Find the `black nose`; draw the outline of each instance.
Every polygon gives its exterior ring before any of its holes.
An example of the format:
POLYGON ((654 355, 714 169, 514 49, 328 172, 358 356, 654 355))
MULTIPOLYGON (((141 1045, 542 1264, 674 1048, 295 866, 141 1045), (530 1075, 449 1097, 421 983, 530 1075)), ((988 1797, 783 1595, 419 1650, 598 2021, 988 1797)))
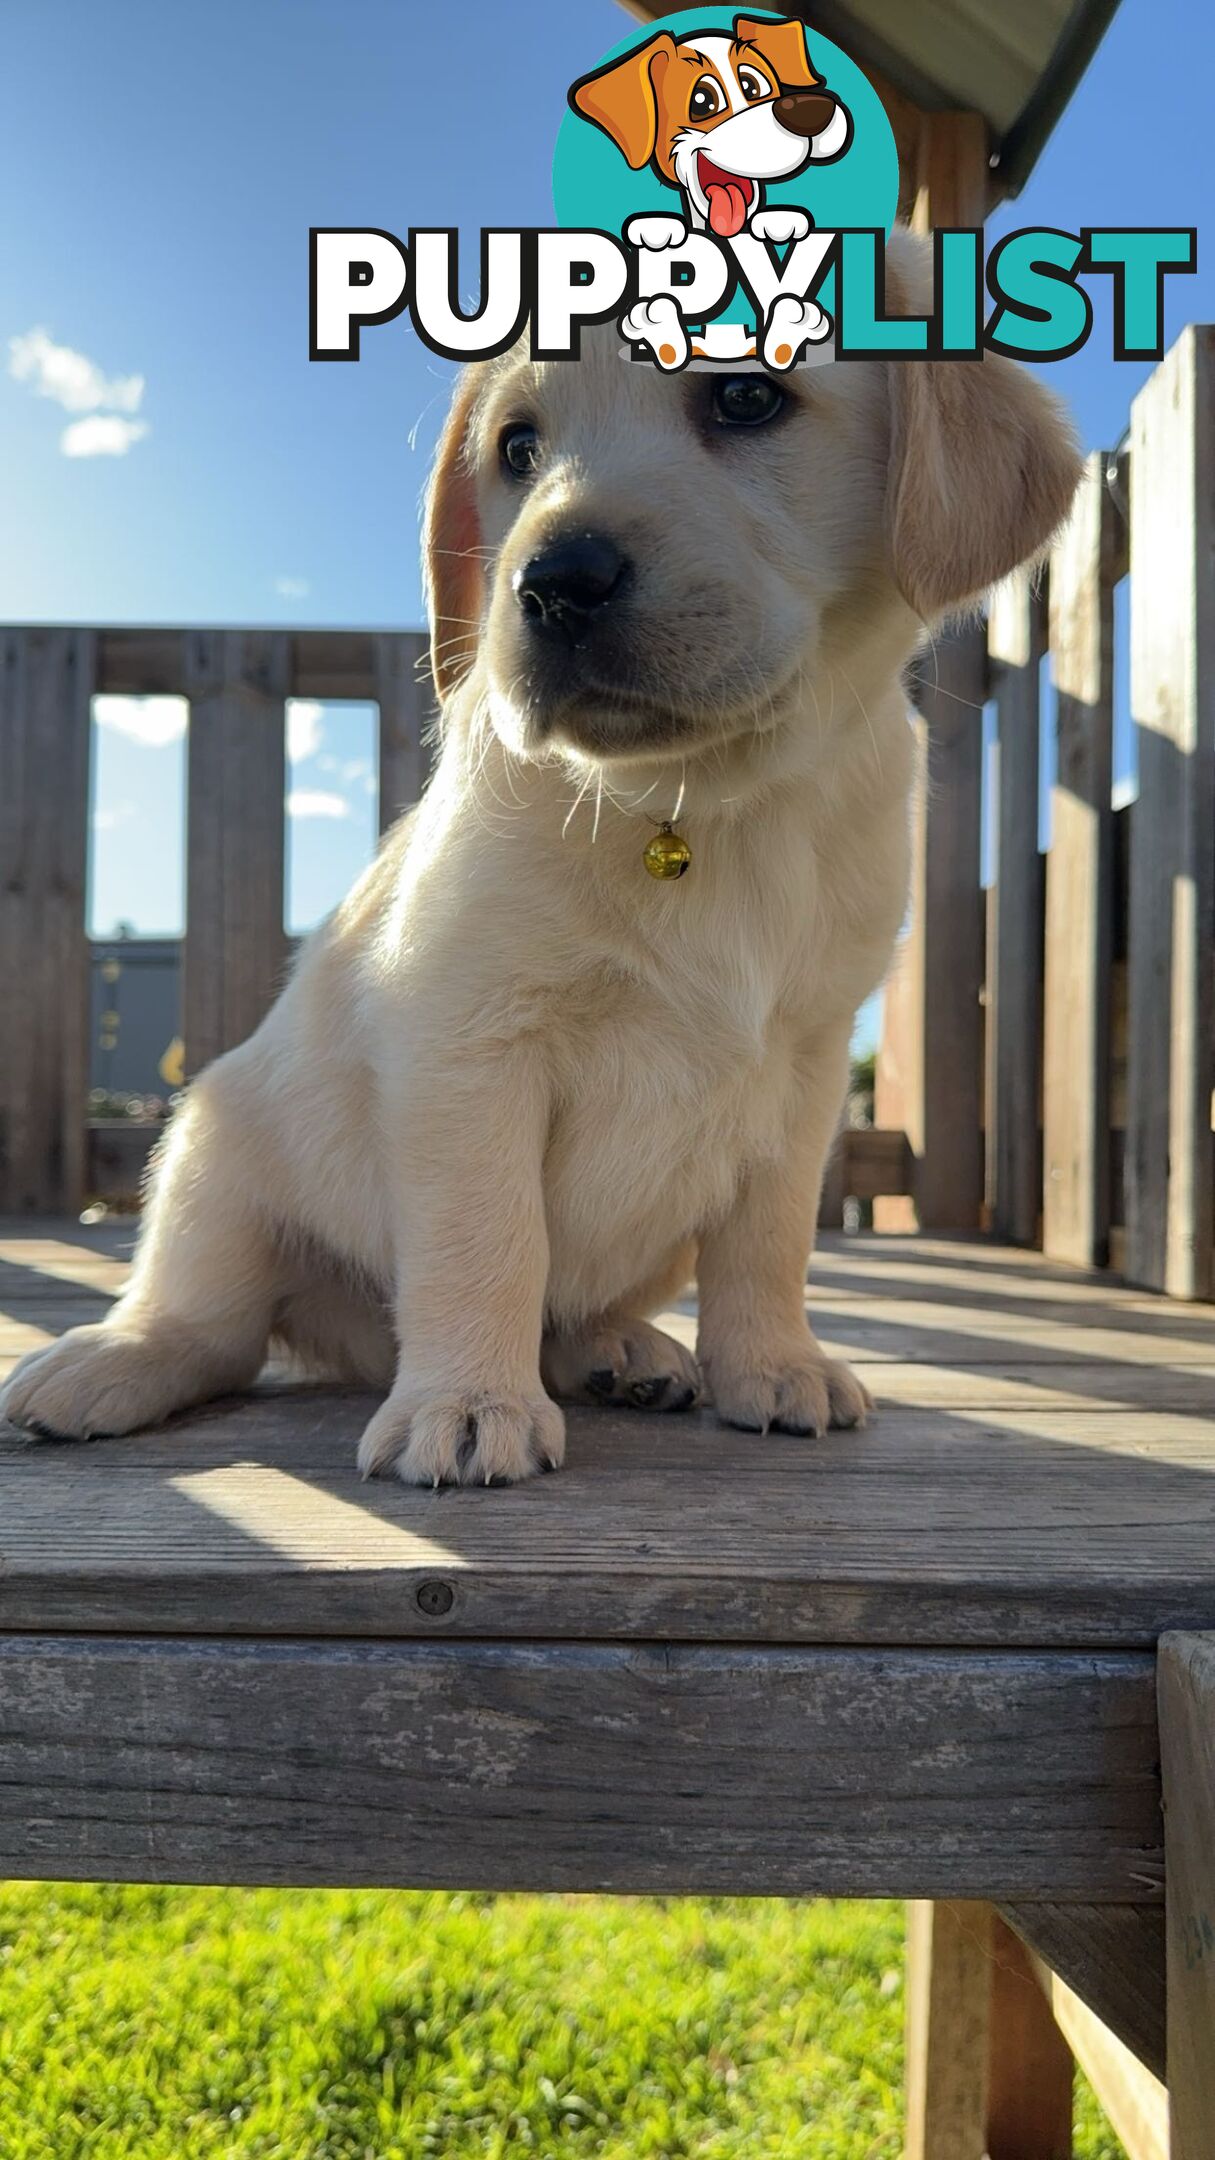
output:
POLYGON ((587 533, 558 539, 514 574, 513 587, 519 605, 537 632, 576 645, 587 636, 596 612, 617 592, 629 566, 613 541, 601 535, 587 533))

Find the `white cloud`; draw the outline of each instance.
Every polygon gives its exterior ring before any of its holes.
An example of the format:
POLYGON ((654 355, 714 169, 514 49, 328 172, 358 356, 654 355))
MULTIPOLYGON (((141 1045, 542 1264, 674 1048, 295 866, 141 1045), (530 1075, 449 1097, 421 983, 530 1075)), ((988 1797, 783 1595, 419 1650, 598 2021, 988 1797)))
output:
POLYGON ((28 383, 38 396, 53 399, 69 412, 90 413, 102 408, 121 413, 135 413, 140 407, 146 380, 141 375, 107 378, 97 364, 68 346, 56 344, 44 328, 36 328, 9 340, 9 372, 15 380, 28 383))
POLYGON ((317 701, 294 699, 287 702, 287 755, 291 764, 299 763, 315 755, 324 739, 323 720, 323 708, 317 701))
POLYGON ((124 456, 135 442, 147 435, 149 428, 147 422, 127 420, 117 415, 93 414, 69 424, 60 438, 60 448, 64 455, 74 458, 88 458, 101 455, 124 456))
POLYGON ((281 597, 289 599, 302 599, 310 593, 310 583, 306 578, 283 575, 275 579, 275 590, 281 597))
POLYGON ((135 806, 133 802, 124 800, 109 807, 98 808, 94 813, 92 823, 94 831, 101 833, 112 831, 129 822, 135 815, 135 806))
POLYGON ((351 807, 348 801, 339 794, 320 790, 294 789, 288 792, 286 798, 286 811, 289 818, 323 818, 341 820, 349 818, 351 814, 351 807))
POLYGON ((109 728, 148 748, 165 748, 185 735, 188 719, 188 708, 185 699, 172 696, 128 696, 102 693, 93 699, 93 716, 98 726, 109 728))

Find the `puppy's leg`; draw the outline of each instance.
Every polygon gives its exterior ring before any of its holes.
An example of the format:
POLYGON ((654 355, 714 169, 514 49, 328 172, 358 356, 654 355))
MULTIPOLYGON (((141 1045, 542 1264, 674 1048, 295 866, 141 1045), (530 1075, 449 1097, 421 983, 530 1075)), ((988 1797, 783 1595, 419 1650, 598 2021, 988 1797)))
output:
POLYGON ((700 1376, 694 1357, 684 1345, 656 1327, 643 1316, 669 1303, 689 1282, 695 1266, 695 1246, 681 1246, 652 1280, 638 1287, 598 1320, 547 1330, 542 1344, 540 1368, 549 1392, 561 1399, 603 1405, 680 1411, 692 1407, 700 1398, 700 1376))
POLYGON ((127 1432, 160 1421, 175 1410, 251 1384, 264 1358, 275 1285, 276 1257, 270 1236, 250 1207, 238 1135, 229 1130, 213 1079, 199 1082, 173 1124, 156 1172, 131 1283, 103 1323, 76 1328, 19 1363, 0 1399, 0 1411, 21 1426, 53 1437, 86 1438, 127 1432))
POLYGON ((395 1317, 400 1359, 392 1391, 363 1434, 358 1461, 365 1476, 392 1468, 406 1483, 506 1484, 560 1464, 564 1453, 564 1422, 540 1381, 539 1353, 549 1258, 541 1179, 549 1111, 545 1077, 534 1050, 527 1046, 491 1055, 465 1050, 455 1067, 412 1076, 384 1106, 390 1132, 397 1271, 395 1317))
POLYGON ((700 1302, 699 1357, 720 1418, 727 1423, 754 1430, 776 1429, 819 1435, 829 1427, 861 1425, 872 1400, 844 1363, 827 1358, 809 1327, 805 1307, 805 1279, 812 1246, 825 1161, 835 1131, 848 1077, 848 1033, 839 1031, 812 1044, 801 1062, 802 1098, 787 1157, 782 1161, 757 1164, 748 1174, 729 1215, 701 1243, 698 1271, 700 1302))

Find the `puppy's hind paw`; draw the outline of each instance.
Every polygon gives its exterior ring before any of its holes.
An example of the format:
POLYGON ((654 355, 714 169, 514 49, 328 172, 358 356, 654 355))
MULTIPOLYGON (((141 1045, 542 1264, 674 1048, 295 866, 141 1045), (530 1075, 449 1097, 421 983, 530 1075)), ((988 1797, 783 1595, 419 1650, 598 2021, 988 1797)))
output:
POLYGON ((514 1484, 542 1471, 560 1468, 565 1452, 564 1420, 558 1407, 544 1395, 492 1397, 481 1392, 419 1399, 393 1391, 367 1426, 359 1446, 358 1463, 363 1477, 391 1472, 407 1484, 431 1487, 443 1485, 484 1486, 514 1484))
POLYGON ((831 319, 813 299, 801 300, 785 294, 775 300, 763 337, 763 360, 768 367, 782 371, 794 365, 806 343, 820 343, 829 336, 832 328, 831 319))
POLYGON ((167 1347, 142 1336, 99 1324, 74 1328, 47 1348, 33 1353, 17 1366, 0 1396, 0 1415, 22 1428, 50 1439, 87 1439, 122 1434, 156 1423, 188 1401, 197 1399, 208 1390, 191 1386, 184 1357, 174 1357, 167 1347))
POLYGON ((621 335, 630 343, 648 345, 660 367, 667 372, 677 371, 686 364, 690 353, 688 338, 676 304, 670 296, 660 295, 652 299, 637 302, 622 318, 619 326, 621 335))

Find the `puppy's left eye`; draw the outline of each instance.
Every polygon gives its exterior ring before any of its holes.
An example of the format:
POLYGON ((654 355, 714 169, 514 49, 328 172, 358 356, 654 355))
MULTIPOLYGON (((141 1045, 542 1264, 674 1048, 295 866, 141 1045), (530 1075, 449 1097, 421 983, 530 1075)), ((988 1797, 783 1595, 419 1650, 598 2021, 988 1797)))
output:
POLYGON ((541 458, 540 438, 537 429, 529 423, 514 423, 503 430, 499 440, 499 456, 504 469, 511 478, 524 481, 531 479, 539 469, 541 458))
POLYGON ((715 116, 725 109, 725 99, 718 83, 709 75, 700 78, 692 91, 689 103, 690 118, 699 120, 715 116))
POLYGON ((770 94, 770 85, 752 69, 744 68, 739 71, 738 79, 745 99, 749 102, 754 102, 770 94))
POLYGON ((720 427, 760 427, 775 419, 786 403, 785 394, 776 382, 761 372, 751 372, 714 379, 712 387, 712 417, 720 427))

